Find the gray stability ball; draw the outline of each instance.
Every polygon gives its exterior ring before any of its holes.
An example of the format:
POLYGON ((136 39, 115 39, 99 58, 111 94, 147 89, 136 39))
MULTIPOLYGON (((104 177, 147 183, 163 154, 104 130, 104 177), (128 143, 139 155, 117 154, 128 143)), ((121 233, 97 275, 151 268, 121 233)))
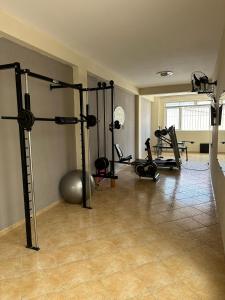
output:
MULTIPOLYGON (((73 170, 63 176, 60 182, 59 187, 60 192, 61 196, 66 202, 74 204, 80 204, 82 201, 82 171, 80 170, 73 170)), ((89 183, 89 179, 90 177, 91 188, 91 192, 93 192, 95 187, 95 183, 93 177, 88 174, 86 182, 87 182, 87 198, 88 200, 90 196, 89 183)))

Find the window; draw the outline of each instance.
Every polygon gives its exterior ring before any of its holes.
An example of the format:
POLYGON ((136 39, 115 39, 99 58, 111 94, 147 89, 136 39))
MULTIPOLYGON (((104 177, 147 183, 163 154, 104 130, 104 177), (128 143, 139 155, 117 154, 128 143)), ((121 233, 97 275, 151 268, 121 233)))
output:
MULTIPOLYGON (((210 130, 211 127, 210 122, 210 101, 192 101, 188 102, 176 102, 166 103, 166 126, 169 127, 173 124, 177 130, 178 129, 186 131, 191 130, 189 131, 199 130, 197 131, 206 130, 210 130)), ((225 127, 225 121, 224 123, 224 129, 225 127)), ((225 109, 224 114, 225 116, 225 109)))
POLYGON ((182 119, 182 124, 181 126, 182 130, 209 130, 209 123, 210 107, 208 106, 200 106, 196 107, 192 106, 193 107, 183 107, 181 111, 182 112, 181 121, 182 119))
POLYGON ((219 126, 220 131, 221 130, 225 130, 225 101, 223 101, 222 115, 221 122, 221 126, 219 126))
POLYGON ((180 112, 179 114, 179 108, 170 108, 168 109, 167 110, 167 127, 171 127, 169 126, 174 125, 176 129, 179 129, 180 128, 179 124, 180 124, 179 116, 180 112))
POLYGON ((208 101, 199 101, 195 104, 200 105, 209 105, 210 106, 211 105, 211 101, 207 100, 208 101))
POLYGON ((190 101, 192 102, 176 102, 166 103, 166 107, 180 107, 194 105, 195 104, 194 101, 190 101))

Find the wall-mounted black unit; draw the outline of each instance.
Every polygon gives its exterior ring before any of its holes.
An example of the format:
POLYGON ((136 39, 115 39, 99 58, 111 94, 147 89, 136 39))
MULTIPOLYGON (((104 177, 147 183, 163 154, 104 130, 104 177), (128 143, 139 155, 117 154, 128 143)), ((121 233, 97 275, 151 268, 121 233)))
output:
MULTIPOLYGON (((211 126, 213 126, 217 125, 217 117, 216 108, 213 106, 211 106, 211 126)), ((222 117, 222 112, 223 106, 222 104, 219 108, 219 115, 218 124, 220 127, 221 123, 222 117)))
POLYGON ((209 153, 209 144, 207 143, 200 143, 200 153, 209 153))

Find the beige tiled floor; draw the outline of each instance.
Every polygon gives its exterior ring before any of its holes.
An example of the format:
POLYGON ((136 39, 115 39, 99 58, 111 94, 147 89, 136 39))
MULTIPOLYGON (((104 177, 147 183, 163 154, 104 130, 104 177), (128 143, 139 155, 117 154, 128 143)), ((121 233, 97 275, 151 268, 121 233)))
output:
MULTIPOLYGON (((41 252, 34 252, 23 247, 24 243, 24 231, 23 227, 16 229, 0 239, 0 299, 36 299, 40 300, 63 299, 107 299, 131 299, 135 300, 160 299, 164 300, 177 299, 225 299, 225 263, 219 227, 217 220, 215 206, 210 185, 209 171, 200 172, 183 169, 180 174, 176 171, 163 171, 159 182, 156 184, 149 180, 139 180, 129 167, 119 173, 119 179, 115 189, 109 188, 109 183, 102 184, 95 193, 93 199, 93 210, 88 210, 62 203, 43 214, 38 219, 41 252)), ((188 167, 203 168, 207 167, 204 162, 191 161, 188 167)))

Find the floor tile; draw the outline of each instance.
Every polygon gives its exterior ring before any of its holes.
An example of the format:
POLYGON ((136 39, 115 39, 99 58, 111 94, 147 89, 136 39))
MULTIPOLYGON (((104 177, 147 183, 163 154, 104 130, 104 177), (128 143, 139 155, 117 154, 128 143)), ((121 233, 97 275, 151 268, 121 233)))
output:
MULTIPOLYGON (((105 300, 129 299, 138 300, 157 299, 161 300, 180 299, 198 299, 223 300, 225 293, 225 258, 220 228, 216 214, 216 204, 213 198, 209 172, 196 172, 184 169, 177 171, 169 171, 165 170, 160 172, 160 181, 156 184, 150 180, 140 180, 129 166, 120 172, 115 189, 111 189, 108 181, 101 182, 93 196, 92 210, 85 210, 79 206, 60 203, 38 217, 40 245, 42 249, 38 252, 34 252, 24 247, 24 229, 22 225, 0 238, 0 300, 28 300, 75 299, 84 300, 88 299, 105 300)), ((206 156, 190 155, 191 163, 197 168, 205 164, 206 156)))

